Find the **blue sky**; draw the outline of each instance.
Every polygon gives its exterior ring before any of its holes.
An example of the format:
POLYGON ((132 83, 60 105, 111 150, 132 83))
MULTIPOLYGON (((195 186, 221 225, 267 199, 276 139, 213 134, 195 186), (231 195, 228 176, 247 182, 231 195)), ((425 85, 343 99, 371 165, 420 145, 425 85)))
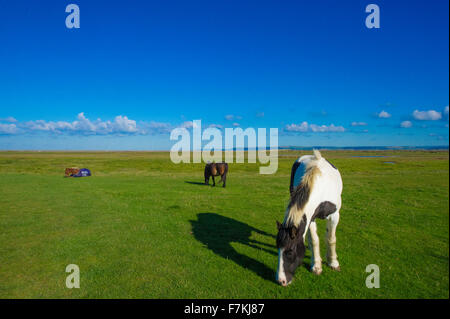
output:
POLYGON ((203 127, 278 127, 280 146, 425 146, 448 145, 449 30, 448 1, 439 0, 429 1, 210 1, 57 1, 4 1, 0 2, 0 149, 127 149, 131 150, 170 149, 174 142, 169 140, 170 129, 179 126, 189 127, 190 121, 201 119, 203 127), (67 29, 65 6, 75 2, 80 8, 80 29, 67 29), (367 29, 365 6, 375 2, 380 8, 380 29, 367 29))

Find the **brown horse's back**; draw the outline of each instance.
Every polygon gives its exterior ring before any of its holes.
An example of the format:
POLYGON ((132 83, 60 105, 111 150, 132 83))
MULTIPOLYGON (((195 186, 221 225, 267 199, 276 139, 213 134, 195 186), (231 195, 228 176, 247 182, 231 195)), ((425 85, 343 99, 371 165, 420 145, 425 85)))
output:
POLYGON ((205 169, 207 171, 209 171, 209 175, 214 176, 220 176, 224 175, 226 171, 227 163, 207 163, 205 169))
POLYGON ((207 163, 205 167, 205 184, 209 184, 209 179, 212 175, 213 181, 213 186, 215 185, 214 176, 221 176, 221 180, 223 183, 223 187, 225 187, 226 183, 226 177, 228 170, 228 164, 226 163, 207 163))
POLYGON ((65 177, 71 177, 69 176, 74 175, 78 173, 80 169, 77 167, 73 167, 69 168, 66 168, 65 171, 65 177))

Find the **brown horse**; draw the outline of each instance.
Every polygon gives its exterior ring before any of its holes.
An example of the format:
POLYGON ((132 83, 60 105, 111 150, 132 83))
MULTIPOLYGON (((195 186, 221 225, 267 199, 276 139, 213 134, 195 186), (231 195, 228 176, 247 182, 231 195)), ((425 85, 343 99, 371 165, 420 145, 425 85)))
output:
POLYGON ((71 177, 71 176, 76 174, 78 173, 80 169, 77 167, 73 167, 69 168, 66 168, 65 171, 65 177, 71 177))
POLYGON ((209 185, 209 179, 212 175, 213 185, 211 186, 215 186, 215 181, 214 177, 221 175, 221 179, 218 183, 223 182, 223 187, 226 187, 226 178, 228 170, 228 164, 223 162, 224 163, 208 163, 206 164, 204 173, 205 179, 205 185, 209 185))

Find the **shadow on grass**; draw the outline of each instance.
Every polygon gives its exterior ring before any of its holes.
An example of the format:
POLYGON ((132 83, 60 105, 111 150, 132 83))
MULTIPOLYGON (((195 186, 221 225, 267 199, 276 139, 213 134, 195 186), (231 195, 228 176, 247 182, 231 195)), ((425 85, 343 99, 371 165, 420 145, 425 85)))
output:
POLYGON ((275 283, 275 275, 274 271, 262 263, 238 252, 231 246, 231 243, 240 243, 256 249, 261 249, 275 256, 279 255, 278 254, 275 246, 250 239, 252 232, 256 232, 262 235, 274 238, 276 237, 234 219, 213 213, 199 213, 196 221, 190 221, 192 225, 193 234, 195 238, 204 244, 216 254, 226 259, 229 259, 241 266, 252 271, 264 279, 271 281, 275 283), (262 248, 256 245, 261 245, 268 248, 262 248))
POLYGON ((196 185, 203 186, 209 186, 203 182, 204 183, 199 182, 185 181, 185 183, 196 185))

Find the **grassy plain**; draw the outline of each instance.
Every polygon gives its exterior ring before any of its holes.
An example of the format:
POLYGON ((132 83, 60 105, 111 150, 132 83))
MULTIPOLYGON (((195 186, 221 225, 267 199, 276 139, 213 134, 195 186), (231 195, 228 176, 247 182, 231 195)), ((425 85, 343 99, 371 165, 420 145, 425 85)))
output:
MULTIPOLYGON (((325 266, 322 275, 316 276, 308 271, 309 250, 303 267, 299 268, 292 284, 285 288, 275 283, 274 278, 277 265, 277 251, 275 247, 276 219, 281 220, 288 200, 290 169, 294 160, 307 151, 280 151, 278 172, 273 175, 260 175, 256 164, 231 164, 226 188, 203 186, 203 164, 173 164, 165 152, 0 152, 0 298, 449 298, 449 156, 447 151, 322 151, 322 155, 341 170, 344 186, 341 219, 337 232, 337 249, 342 271, 337 273, 325 266), (68 289, 65 285, 67 264, 78 264, 81 274, 81 289, 68 289), (365 284, 368 264, 377 264, 380 269, 380 289, 368 289, 365 284), (63 178, 64 168, 73 166, 90 168, 94 176, 86 178, 63 178)), ((318 221, 322 255, 325 255, 325 221, 318 221)))

